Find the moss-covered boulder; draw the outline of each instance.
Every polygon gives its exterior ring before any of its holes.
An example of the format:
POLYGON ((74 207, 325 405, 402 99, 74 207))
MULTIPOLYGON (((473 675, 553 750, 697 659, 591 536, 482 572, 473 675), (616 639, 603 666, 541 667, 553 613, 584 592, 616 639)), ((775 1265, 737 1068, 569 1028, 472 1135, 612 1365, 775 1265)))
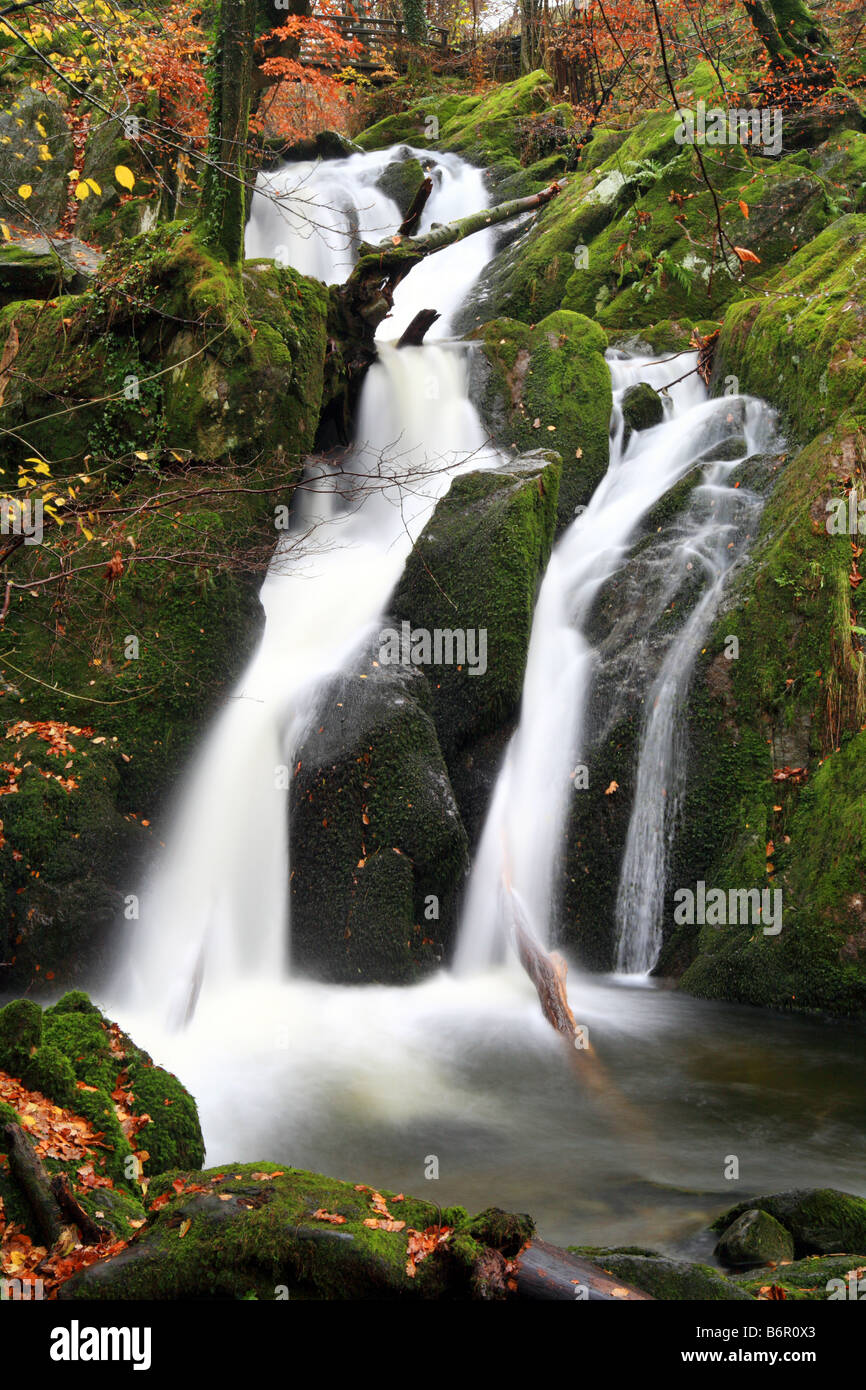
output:
POLYGON ((80 180, 87 185, 90 194, 81 200, 75 223, 76 234, 80 239, 107 247, 152 229, 160 218, 170 220, 179 214, 177 169, 182 160, 171 161, 152 144, 141 143, 129 134, 131 122, 138 119, 143 125, 159 126, 160 106, 157 92, 152 90, 146 99, 117 115, 108 115, 95 108, 87 134, 80 180), (132 188, 117 180, 116 171, 119 166, 133 176, 132 188))
POLYGON ((569 1250, 591 1259, 606 1271, 659 1300, 670 1301, 735 1301, 751 1300, 751 1294, 724 1276, 721 1272, 703 1264, 669 1258, 654 1252, 636 1253, 628 1249, 569 1246, 569 1250))
POLYGON ((620 403, 624 422, 624 435, 623 444, 625 445, 632 433, 651 428, 661 423, 664 417, 664 407, 660 396, 648 383, 640 382, 628 388, 624 394, 620 403))
POLYGON ((66 210, 68 193, 68 170, 73 167, 75 154, 72 138, 61 105, 35 88, 27 88, 14 98, 0 113, 0 215, 11 222, 40 234, 52 231, 58 226, 66 210))
POLYGON ((717 1244, 715 1252, 723 1264, 730 1266, 753 1266, 792 1260, 794 1255, 794 1240, 789 1231, 767 1212, 751 1207, 742 1213, 724 1229, 717 1244))
POLYGON ((445 662, 429 669, 433 719, 470 840, 474 838, 509 725, 519 706, 536 594, 554 539, 561 466, 557 457, 543 454, 524 456, 495 470, 459 475, 438 505, 412 552, 389 607, 399 627, 404 622, 428 632, 475 634, 478 658, 484 641, 485 662, 472 665, 445 662))
POLYGON ((425 172, 419 160, 411 155, 410 149, 406 148, 399 152, 400 156, 388 163, 377 180, 376 186, 396 204, 401 216, 405 218, 426 177, 425 172))
POLYGON ((0 306, 15 300, 30 299, 47 299, 68 289, 75 276, 72 268, 46 248, 44 252, 31 251, 15 245, 2 245, 0 249, 0 306))
POLYGON ((290 842, 292 950, 295 967, 318 978, 348 983, 371 982, 403 983, 442 960, 454 926, 458 894, 468 867, 467 842, 431 716, 431 696, 428 681, 418 668, 381 664, 377 643, 350 673, 331 682, 322 693, 311 728, 297 752, 291 792, 290 842))
POLYGON ((141 1172, 151 1176, 176 1166, 197 1167, 204 1161, 204 1148, 194 1100, 175 1076, 154 1065, 150 1056, 104 1016, 81 991, 73 991, 43 1012, 29 1000, 13 1000, 0 1011, 0 1071, 18 1079, 27 1087, 88 1120, 102 1136, 103 1166, 114 1183, 136 1193, 134 1181, 141 1172))
POLYGON ((158 1299, 213 1298, 283 1300, 507 1297, 506 1264, 532 1236, 533 1224, 528 1217, 471 1218, 463 1208, 441 1208, 427 1201, 339 1181, 302 1170, 261 1162, 196 1173, 172 1173, 150 1184, 150 1224, 126 1250, 81 1272, 63 1286, 62 1299, 158 1299))
POLYGON ((755 1209, 770 1216, 792 1236, 797 1257, 842 1253, 866 1248, 866 1198, 830 1188, 816 1189, 797 1189, 758 1197, 733 1207, 715 1220, 712 1229, 725 1231, 747 1211, 755 1209))
POLYGON ((488 371, 476 371, 481 389, 472 391, 485 424, 495 442, 502 448, 524 452, 541 447, 556 449, 562 460, 557 517, 558 530, 570 523, 577 505, 586 505, 605 472, 608 460, 608 436, 611 405, 610 373, 603 356, 607 342, 599 327, 582 316, 559 310, 531 328, 513 319, 494 320, 474 335, 480 341, 488 371))

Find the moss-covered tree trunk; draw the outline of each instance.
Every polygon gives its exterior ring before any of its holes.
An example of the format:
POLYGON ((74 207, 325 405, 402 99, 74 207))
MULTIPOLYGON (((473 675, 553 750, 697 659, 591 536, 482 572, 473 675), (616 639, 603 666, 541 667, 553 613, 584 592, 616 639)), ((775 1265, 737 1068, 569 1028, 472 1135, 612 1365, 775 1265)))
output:
POLYGON ((829 36, 805 0, 744 0, 745 7, 775 67, 781 69, 804 66, 812 73, 825 73, 829 77, 836 68, 829 36))
POLYGON ((405 29, 407 37, 412 44, 422 44, 426 42, 427 36, 427 30, 424 0, 402 0, 402 10, 405 29))
POLYGON ((212 57, 211 105, 206 164, 202 186, 202 214, 208 244, 235 265, 242 259, 246 208, 246 149, 253 80, 253 50, 256 16, 256 0, 221 0, 212 57))

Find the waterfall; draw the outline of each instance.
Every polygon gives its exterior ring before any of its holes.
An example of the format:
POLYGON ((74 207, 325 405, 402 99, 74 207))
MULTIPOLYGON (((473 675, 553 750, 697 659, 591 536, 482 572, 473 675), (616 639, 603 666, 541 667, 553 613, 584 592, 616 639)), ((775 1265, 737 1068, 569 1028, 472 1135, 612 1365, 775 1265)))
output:
MULTIPOLYGON (((644 380, 659 390, 695 367, 694 354, 667 363, 608 354, 614 395, 609 469, 590 500, 556 546, 542 584, 533 621, 518 728, 512 737, 495 787, 470 882, 455 960, 457 971, 481 971, 506 954, 504 892, 517 893, 540 941, 550 940, 551 917, 558 898, 557 871, 571 796, 578 795, 574 773, 584 758, 589 697, 597 671, 598 655, 586 633, 599 591, 627 561, 632 540, 644 515, 694 467, 708 446, 731 434, 732 397, 709 401, 696 374, 670 387, 665 397, 665 419, 656 427, 634 434, 626 441, 620 401, 628 387, 644 380)), ((664 791, 674 759, 674 730, 692 662, 717 605, 728 566, 728 517, 736 507, 758 504, 751 494, 724 486, 734 462, 710 465, 700 493, 718 505, 699 509, 693 530, 683 537, 680 561, 699 564, 707 574, 706 588, 695 612, 671 649, 651 700, 652 710, 641 747, 638 786, 620 901, 621 969, 647 969, 655 962, 667 844, 674 818, 665 815, 664 791), (632 944, 645 934, 648 943, 639 952, 632 944)), ((756 402, 746 413, 752 448, 765 410, 756 402)))
MULTIPOLYGON (((398 289, 393 314, 380 328, 380 339, 397 336, 421 307, 445 305, 437 343, 398 350, 384 340, 365 381, 359 406, 356 443, 343 460, 310 459, 293 506, 293 529, 279 542, 261 593, 266 623, 258 649, 194 760, 166 835, 167 851, 144 889, 134 942, 123 966, 123 985, 137 1004, 169 993, 168 1014, 178 1024, 192 1015, 200 992, 243 977, 274 980, 288 967, 288 788, 293 753, 315 709, 316 693, 330 675, 345 668, 378 626, 413 543, 456 473, 498 463, 469 397, 466 348, 444 341, 449 313, 476 277, 492 246, 484 232, 437 255, 433 280, 414 271, 398 289)), ((378 240, 397 229, 401 214, 374 185, 394 151, 314 165, 292 165, 260 179, 247 234, 248 255, 287 253, 294 264, 332 283, 346 278, 358 232, 378 240)), ((435 184, 425 212, 426 223, 465 215, 486 205, 481 174, 453 157, 425 157, 435 184)))

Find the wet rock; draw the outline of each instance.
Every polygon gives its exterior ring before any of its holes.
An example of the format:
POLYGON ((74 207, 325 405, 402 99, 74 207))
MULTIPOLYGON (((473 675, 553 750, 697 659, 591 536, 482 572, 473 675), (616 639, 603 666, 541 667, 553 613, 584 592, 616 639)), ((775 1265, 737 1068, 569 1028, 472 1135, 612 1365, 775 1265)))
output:
POLYGON ((376 183, 377 187, 397 205, 401 217, 405 218, 426 176, 420 161, 412 155, 408 147, 400 152, 400 156, 386 166, 376 183))
POLYGON ((827 1254, 866 1248, 866 1198, 830 1188, 816 1189, 796 1189, 759 1197, 730 1209, 713 1223, 713 1230, 725 1230, 745 1212, 755 1209, 770 1216, 791 1234, 797 1257, 815 1254, 827 1254))
POLYGON ((334 680, 322 693, 312 725, 297 753, 292 789, 290 850, 293 959, 300 970, 336 982, 406 982, 442 960, 454 925, 458 893, 468 868, 467 842, 430 712, 431 698, 426 677, 414 666, 387 666, 378 661, 378 643, 351 672, 334 680))
POLYGON ((621 405, 624 421, 624 446, 634 432, 648 429, 662 423, 664 416, 664 407, 661 397, 647 382, 640 382, 628 388, 623 396, 621 405))
POLYGON ((744 1212, 724 1230, 714 1252, 724 1264, 732 1266, 749 1266, 794 1259, 794 1238, 779 1222, 766 1212, 755 1207, 744 1212))
POLYGON ((594 1248, 571 1246, 570 1250, 590 1258, 608 1272, 657 1299, 669 1301, 693 1300, 712 1301, 751 1301, 750 1294, 710 1266, 669 1258, 655 1253, 637 1254, 619 1249, 594 1248))

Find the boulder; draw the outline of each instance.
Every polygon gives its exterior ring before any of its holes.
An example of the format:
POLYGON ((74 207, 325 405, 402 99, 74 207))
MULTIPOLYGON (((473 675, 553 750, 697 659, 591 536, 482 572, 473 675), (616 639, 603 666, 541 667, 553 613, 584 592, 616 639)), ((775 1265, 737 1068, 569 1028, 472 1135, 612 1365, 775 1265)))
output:
POLYGON ((792 1260, 794 1255, 794 1242, 790 1232, 768 1213, 756 1208, 751 1208, 740 1215, 723 1232, 716 1246, 715 1253, 723 1264, 730 1266, 754 1266, 792 1260))
POLYGON ((561 467, 557 456, 541 453, 525 455, 495 470, 459 475, 439 504, 412 551, 390 605, 395 622, 428 631, 475 633, 485 644, 485 667, 444 663, 429 670, 433 720, 471 841, 475 837, 507 732, 519 706, 536 594, 553 544, 561 467))
POLYGON ((402 218, 405 218, 426 177, 424 169, 418 159, 412 156, 410 150, 407 148, 400 152, 400 156, 388 164, 376 182, 376 186, 397 205, 402 218))
POLYGON ((296 968, 319 978, 341 982, 405 982, 441 962, 455 923, 458 895, 468 868, 467 842, 430 712, 431 698, 428 681, 417 667, 381 664, 376 643, 351 672, 332 681, 321 694, 309 733, 297 751, 292 785, 290 843, 292 951, 296 968))
POLYGON ((756 1298, 781 1297, 798 1301, 862 1300, 864 1295, 863 1275, 866 1268, 866 1255, 853 1253, 833 1256, 811 1256, 774 1268, 772 1272, 764 1271, 743 1272, 732 1276, 735 1283, 756 1298))
POLYGON ((66 210, 69 187, 68 172, 75 162, 75 150, 62 108, 59 103, 33 88, 26 88, 0 114, 0 217, 39 234, 53 231, 60 223, 66 210), (26 197, 15 191, 23 187, 32 190, 26 197))
POLYGON ((576 505, 586 505, 607 468, 611 395, 610 372, 604 357, 607 341, 599 328, 581 315, 559 310, 531 328, 513 319, 496 319, 473 335, 480 343, 486 370, 475 365, 477 383, 472 392, 490 436, 501 448, 527 451, 541 447, 555 449, 562 459, 557 518, 557 530, 571 523, 576 505))
POLYGON ((624 432, 623 445, 626 446, 632 433, 651 428, 661 423, 664 417, 664 407, 660 396, 648 383, 640 382, 628 388, 622 397, 621 406, 624 423, 624 432))
POLYGON ((594 1261, 606 1271, 659 1300, 670 1301, 751 1301, 751 1294, 724 1276, 721 1272, 706 1265, 667 1257, 654 1252, 635 1253, 629 1249, 617 1249, 570 1246, 569 1249, 594 1261))
POLYGON ((737 1205, 721 1215, 713 1224, 713 1229, 727 1232, 732 1224, 745 1213, 756 1209, 772 1218, 793 1237, 795 1256, 834 1254, 866 1248, 866 1198, 831 1188, 817 1189, 796 1189, 758 1197, 737 1205))

